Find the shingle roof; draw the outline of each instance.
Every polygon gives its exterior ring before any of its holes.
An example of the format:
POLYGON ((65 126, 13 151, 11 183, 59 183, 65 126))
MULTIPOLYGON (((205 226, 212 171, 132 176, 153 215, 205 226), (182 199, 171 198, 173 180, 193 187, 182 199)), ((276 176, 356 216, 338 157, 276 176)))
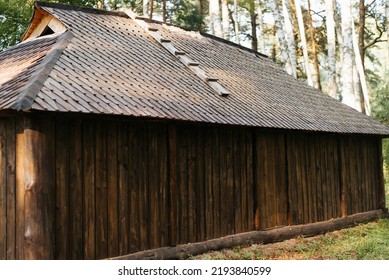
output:
POLYGON ((39 3, 36 8, 51 14, 65 24, 68 30, 64 33, 41 37, 23 42, 0 54, 0 109, 33 110, 138 116, 212 123, 317 131, 389 135, 389 128, 309 86, 287 74, 268 58, 255 52, 217 38, 157 22, 150 22, 149 26, 155 29, 177 49, 186 53, 208 76, 217 78, 219 84, 228 91, 229 95, 223 97, 167 50, 132 19, 122 12, 106 12, 88 9, 81 9, 68 6, 39 3))

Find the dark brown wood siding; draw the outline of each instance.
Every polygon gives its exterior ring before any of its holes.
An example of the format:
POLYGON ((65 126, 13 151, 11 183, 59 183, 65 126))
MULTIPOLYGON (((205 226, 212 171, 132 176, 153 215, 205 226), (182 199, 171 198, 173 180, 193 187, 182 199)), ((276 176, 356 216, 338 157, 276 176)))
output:
MULTIPOLYGON (((153 248, 206 240, 231 234, 280 226, 310 223, 382 208, 384 198, 381 160, 380 139, 375 137, 278 131, 241 127, 175 123, 140 120, 86 118, 45 116, 38 119, 40 133, 46 137, 44 151, 48 182, 52 184, 53 222, 53 254, 55 259, 97 259, 116 256, 153 248)), ((24 206, 23 171, 24 144, 23 118, 3 118, 0 122, 0 259, 13 259, 24 258, 24 206)))

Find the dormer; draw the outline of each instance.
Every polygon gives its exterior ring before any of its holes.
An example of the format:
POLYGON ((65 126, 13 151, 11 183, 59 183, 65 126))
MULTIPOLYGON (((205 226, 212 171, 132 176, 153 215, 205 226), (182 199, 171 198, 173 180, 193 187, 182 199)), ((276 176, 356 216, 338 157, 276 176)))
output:
POLYGON ((53 16, 49 14, 39 7, 35 10, 33 18, 28 29, 24 35, 22 41, 56 33, 61 33, 66 31, 66 26, 59 20, 53 16))

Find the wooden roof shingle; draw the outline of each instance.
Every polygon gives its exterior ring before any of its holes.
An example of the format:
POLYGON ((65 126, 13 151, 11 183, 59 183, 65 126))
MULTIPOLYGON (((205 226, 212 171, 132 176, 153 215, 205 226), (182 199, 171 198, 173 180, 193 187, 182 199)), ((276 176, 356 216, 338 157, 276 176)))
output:
POLYGON ((0 53, 0 109, 55 111, 135 116, 212 123, 239 125, 271 128, 346 133, 389 135, 389 128, 309 86, 287 74, 270 59, 260 54, 217 38, 154 21, 148 21, 148 31, 124 12, 108 12, 37 2, 36 7, 60 20, 68 29, 63 33, 30 39, 0 53), (200 76, 177 56, 184 54, 199 64, 200 76), (218 94, 205 77, 221 86, 227 94, 218 94), (156 32, 169 43, 167 49, 150 32, 156 32), (171 50, 172 46, 178 51, 174 54, 171 50))

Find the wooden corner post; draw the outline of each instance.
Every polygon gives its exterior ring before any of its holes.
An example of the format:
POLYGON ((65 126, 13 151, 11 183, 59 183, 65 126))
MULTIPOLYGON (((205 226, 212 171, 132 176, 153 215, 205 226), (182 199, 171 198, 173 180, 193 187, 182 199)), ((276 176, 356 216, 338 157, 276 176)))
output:
POLYGON ((27 117, 23 117, 21 121, 21 127, 20 131, 23 135, 19 139, 17 157, 19 167, 23 168, 23 172, 19 172, 19 191, 24 194, 24 208, 23 206, 24 217, 23 244, 19 244, 24 253, 22 254, 24 259, 54 259, 53 232, 53 211, 52 170, 53 162, 50 162, 50 150, 51 144, 48 135, 50 135, 47 124, 51 120, 38 119, 27 117))

